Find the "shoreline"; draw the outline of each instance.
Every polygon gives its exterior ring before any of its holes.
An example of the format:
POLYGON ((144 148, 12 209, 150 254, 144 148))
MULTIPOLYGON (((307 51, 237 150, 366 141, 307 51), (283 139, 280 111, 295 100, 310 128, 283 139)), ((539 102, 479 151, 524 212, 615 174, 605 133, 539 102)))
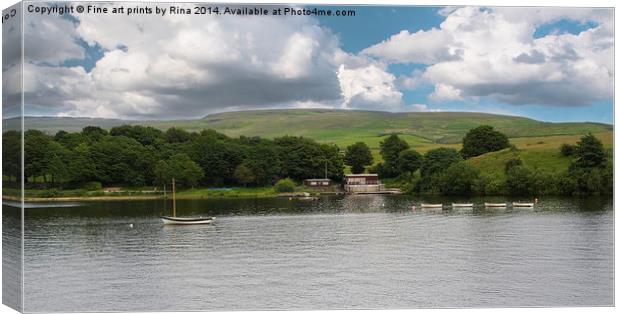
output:
MULTIPOLYGON (((61 202, 84 201, 118 201, 141 200, 163 200, 164 196, 154 196, 140 195, 138 196, 78 196, 56 197, 42 198, 44 197, 25 197, 23 202, 31 202, 35 203, 46 202, 61 202)), ((230 199, 253 198, 276 198, 281 196, 275 195, 245 195, 241 196, 177 196, 176 199, 179 200, 212 199, 230 199)), ((9 201, 21 201, 21 197, 9 196, 4 195, 1 199, 9 201)), ((172 200, 168 197, 166 199, 172 200)))

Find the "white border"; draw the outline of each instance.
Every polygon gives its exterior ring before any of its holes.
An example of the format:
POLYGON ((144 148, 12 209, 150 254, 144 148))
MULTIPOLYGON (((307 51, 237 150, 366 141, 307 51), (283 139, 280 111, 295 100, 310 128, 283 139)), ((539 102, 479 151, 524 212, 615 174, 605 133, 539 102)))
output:
MULTIPOLYGON (((616 2, 609 0, 565 0, 561 1, 545 0, 523 0, 519 1, 511 0, 477 0, 473 1, 461 0, 442 0, 438 1, 426 0, 414 0, 410 1, 400 0, 391 0, 383 2, 376 0, 297 0, 290 1, 270 0, 235 1, 222 0, 208 2, 227 3, 266 3, 289 4, 293 3, 306 4, 334 4, 353 5, 357 4, 378 5, 425 5, 432 6, 455 5, 504 6, 545 6, 578 7, 607 7, 616 8, 616 2)), ((287 311, 287 313, 298 314, 307 313, 334 314, 349 313, 382 314, 427 313, 440 313, 444 314, 459 313, 491 313, 510 314, 527 312, 532 314, 547 313, 581 313, 586 312, 592 314, 616 312, 615 308, 582 308, 499 308, 477 309, 423 309, 401 310, 368 310, 324 311, 287 311)), ((618 179, 620 176, 616 170, 618 161, 615 157, 620 155, 620 140, 615 135, 615 121, 620 121, 617 119, 619 114, 615 109, 615 96, 617 89, 617 83, 614 75, 614 183, 620 182, 618 179)), ((236 312, 218 312, 221 313, 250 314, 278 314, 282 311, 240 311, 236 312)), ((618 281, 615 275, 615 270, 618 266, 618 259, 615 254, 614 260, 614 301, 617 301, 618 291, 618 281)), ((5 9, 18 1, 0 0, 0 8, 5 9)), ((620 187, 616 183, 614 187, 614 219, 617 208, 615 201, 615 196, 619 195, 620 187)), ((17 312, 4 305, 0 305, 0 314, 17 312)), ((619 237, 615 230, 615 218, 614 220, 614 245, 618 243, 619 237)), ((615 62, 619 54, 615 50, 614 59, 614 74, 616 73, 615 62)), ((149 0, 149 2, 172 2, 164 0, 149 0)), ((618 25, 614 24, 614 34, 618 34, 618 25)), ((89 2, 112 2, 103 0, 95 0, 89 2)), ((182 312, 155 312, 159 313, 184 313, 182 312)), ((0 130, 2 124, 0 119, 0 130)), ((208 313, 218 313, 216 312, 204 312, 208 313)), ((0 41, 2 36, 0 32, 0 41)), ((0 190, 2 183, 0 181, 0 190)), ((0 282, 2 275, 0 273, 0 282)))

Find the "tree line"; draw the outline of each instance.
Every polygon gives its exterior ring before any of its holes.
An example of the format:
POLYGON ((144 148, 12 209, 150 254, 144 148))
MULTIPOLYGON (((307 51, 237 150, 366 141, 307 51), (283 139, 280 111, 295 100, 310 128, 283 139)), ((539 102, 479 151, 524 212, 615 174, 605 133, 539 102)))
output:
MULTIPOLYGON (((285 136, 271 140, 257 137, 245 137, 232 138, 212 130, 204 130, 200 132, 189 132, 179 128, 171 128, 165 131, 150 127, 124 125, 108 130, 92 126, 84 127, 81 132, 58 131, 53 137, 38 130, 29 130, 24 133, 25 183, 31 186, 78 188, 91 181, 108 186, 112 185, 131 186, 162 185, 175 177, 179 184, 186 187, 201 186, 245 185, 262 186, 275 184, 281 177, 297 180, 316 177, 322 178, 327 172, 328 177, 338 180, 343 176, 344 167, 340 150, 336 145, 322 144, 303 137, 285 136)), ((8 131, 3 134, 3 147, 6 157, 3 163, 4 179, 15 183, 20 174, 20 132, 8 131)))
MULTIPOLYGON (((382 179, 390 179, 411 193, 454 195, 584 195, 613 194, 613 165, 601 142, 593 134, 584 135, 576 145, 564 144, 559 148, 561 155, 571 159, 571 166, 565 171, 557 173, 524 165, 516 149, 505 135, 488 126, 475 127, 464 136, 461 150, 443 147, 430 150, 422 155, 396 134, 388 135, 380 144, 381 162, 375 164, 371 149, 363 142, 357 142, 342 150, 336 145, 324 144, 302 137, 284 136, 273 139, 243 136, 232 138, 212 130, 191 132, 178 128, 171 128, 164 131, 151 127, 123 125, 107 130, 89 125, 78 132, 59 131, 52 136, 37 130, 29 130, 24 133, 25 182, 28 186, 64 188, 99 188, 103 185, 139 186, 167 184, 173 176, 183 187, 208 186, 270 186, 285 178, 299 182, 305 179, 327 177, 340 182, 347 165, 352 173, 377 172, 382 179), (484 172, 465 160, 504 148, 516 152, 505 162, 503 174, 484 172)), ((9 185, 16 182, 20 174, 20 132, 8 131, 3 134, 3 172, 9 185)))

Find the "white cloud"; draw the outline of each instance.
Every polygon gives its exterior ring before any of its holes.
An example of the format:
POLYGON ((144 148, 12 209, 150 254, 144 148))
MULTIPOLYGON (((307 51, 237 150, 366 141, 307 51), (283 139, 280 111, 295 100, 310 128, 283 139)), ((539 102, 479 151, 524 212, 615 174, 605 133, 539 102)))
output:
POLYGON ((353 69, 348 69, 342 64, 338 71, 338 76, 343 98, 343 108, 364 108, 380 110, 390 110, 392 111, 400 109, 402 98, 402 93, 396 88, 395 83, 396 77, 375 64, 371 64, 367 66, 353 69))
POLYGON ((427 31, 421 30, 415 33, 404 30, 384 41, 363 50, 362 54, 373 56, 379 56, 387 61, 394 62, 412 62, 430 64, 445 60, 453 60, 459 58, 460 51, 446 45, 451 39, 449 33, 434 28, 427 31))
MULTIPOLYGON (((206 19, 202 16, 168 15, 164 17, 149 15, 122 16, 86 14, 77 16, 80 22, 63 32, 63 38, 80 38, 90 45, 98 44, 106 51, 90 72, 77 73, 75 69, 37 65, 28 68, 29 76, 36 79, 27 82, 33 92, 27 95, 27 103, 37 110, 45 107, 62 115, 79 116, 99 116, 121 118, 176 118, 195 117, 218 111, 281 107, 338 107, 345 101, 348 108, 364 108, 387 105, 400 101, 401 95, 393 85, 394 78, 379 66, 372 68, 377 62, 363 56, 355 56, 341 50, 336 36, 310 17, 254 16, 247 17, 220 16, 216 19, 206 19), (346 86, 373 84, 368 75, 362 75, 369 71, 387 81, 385 86, 371 86, 366 90, 356 91, 348 100, 343 100, 340 78, 346 78, 346 86), (78 74, 83 82, 77 86, 88 86, 88 94, 81 93, 71 94, 58 92, 69 87, 61 86, 64 82, 73 81, 78 74), (347 71, 343 76, 338 72, 341 65, 346 66, 347 71), (56 88, 46 88, 46 82, 56 88)), ((50 31, 66 26, 67 20, 51 17, 50 31)), ((64 52, 49 56, 51 60, 59 61, 77 57, 64 52)), ((51 38, 62 37, 54 31, 48 34, 51 38)))
POLYGON ((420 79, 406 76, 398 80, 406 87, 414 88, 424 81, 434 85, 435 90, 428 98, 433 101, 446 101, 462 99, 475 100, 479 97, 489 97, 505 103, 516 104, 536 104, 560 106, 580 106, 611 98, 613 77, 613 10, 606 9, 556 8, 498 8, 486 9, 467 7, 442 12, 447 16, 440 27, 414 33, 403 31, 378 44, 364 50, 365 54, 393 63, 423 63, 429 65, 420 79), (540 38, 533 38, 538 26, 570 18, 579 22, 593 21, 597 25, 578 34, 562 34, 552 33, 540 38))
POLYGON ((76 42, 77 37, 74 31, 74 24, 69 20, 53 15, 39 15, 34 18, 26 18, 27 23, 24 23, 24 57, 26 62, 45 63, 58 65, 66 60, 73 59, 82 59, 84 56, 84 49, 76 42))

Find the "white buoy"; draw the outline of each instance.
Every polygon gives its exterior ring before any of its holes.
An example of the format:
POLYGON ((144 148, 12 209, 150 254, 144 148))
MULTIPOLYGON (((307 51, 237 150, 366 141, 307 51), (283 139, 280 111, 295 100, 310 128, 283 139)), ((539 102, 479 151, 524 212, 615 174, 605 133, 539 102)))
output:
POLYGON ((128 225, 130 226, 128 227, 133 228, 133 224, 132 223, 128 225))

